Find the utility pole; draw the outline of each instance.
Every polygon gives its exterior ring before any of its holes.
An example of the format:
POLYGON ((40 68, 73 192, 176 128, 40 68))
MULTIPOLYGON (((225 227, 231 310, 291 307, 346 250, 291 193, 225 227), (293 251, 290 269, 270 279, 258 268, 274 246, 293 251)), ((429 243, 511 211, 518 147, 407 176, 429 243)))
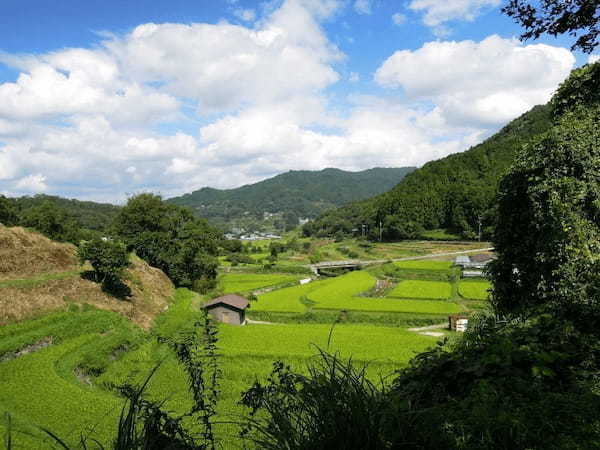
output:
POLYGON ((481 230, 482 218, 480 214, 478 217, 478 241, 481 242, 481 230))
POLYGON ((383 230, 382 226, 382 222, 380 219, 379 224, 379 241, 382 242, 382 234, 383 230))

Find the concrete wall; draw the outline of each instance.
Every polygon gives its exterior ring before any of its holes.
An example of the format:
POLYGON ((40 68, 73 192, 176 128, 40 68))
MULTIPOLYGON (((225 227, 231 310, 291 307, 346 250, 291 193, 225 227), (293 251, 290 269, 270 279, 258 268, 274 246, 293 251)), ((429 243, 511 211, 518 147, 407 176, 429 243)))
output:
POLYGON ((228 308, 220 305, 213 308, 209 309, 209 313, 212 317, 221 322, 226 323, 237 325, 243 324, 245 320, 245 312, 239 312, 233 309, 228 308))

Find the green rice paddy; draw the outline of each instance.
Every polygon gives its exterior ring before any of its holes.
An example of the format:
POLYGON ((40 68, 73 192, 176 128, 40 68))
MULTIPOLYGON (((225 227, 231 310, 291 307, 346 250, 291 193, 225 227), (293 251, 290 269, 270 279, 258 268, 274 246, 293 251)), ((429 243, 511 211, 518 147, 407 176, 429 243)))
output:
MULTIPOLYGON (((362 271, 356 271, 334 279, 321 288, 308 292, 307 298, 315 303, 312 308, 327 310, 337 310, 360 311, 436 314, 452 314, 460 311, 459 305, 450 302, 418 300, 402 300, 394 298, 379 298, 361 297, 360 294, 373 288, 376 280, 370 273, 362 271)), ((423 291, 433 284, 433 294, 438 293, 441 286, 448 291, 445 297, 420 296, 416 295, 411 298, 448 298, 450 294, 450 285, 447 283, 427 281, 417 285, 422 291, 431 295, 430 291, 423 291)), ((410 281, 407 283, 416 283, 410 281)))
MULTIPOLYGON (((83 430, 105 445, 112 439, 123 401, 115 392, 114 387, 126 383, 140 383, 160 361, 161 365, 150 383, 147 392, 149 398, 165 400, 167 409, 182 413, 190 404, 186 375, 169 350, 149 335, 140 340, 140 331, 122 322, 122 318, 112 313, 100 311, 59 313, 51 319, 26 322, 13 326, 11 336, 30 335, 36 329, 48 329, 49 321, 59 330, 71 329, 72 333, 58 336, 54 344, 11 360, 0 362, 0 378, 4 384, 0 394, 0 415, 10 411, 16 430, 14 438, 22 448, 46 448, 39 426, 48 428, 71 445, 76 445, 83 430), (87 365, 99 351, 102 356, 97 368, 99 376, 89 375, 78 377, 77 369, 87 365), (95 329, 90 324, 93 315, 103 324, 95 329), (105 325, 110 324, 112 319, 112 331, 105 330, 105 325)), ((329 324, 278 325, 219 326, 219 341, 220 365, 222 370, 220 419, 230 420, 243 412, 237 404, 241 393, 251 385, 257 377, 267 377, 275 360, 282 360, 302 371, 321 348, 361 362, 369 362, 369 373, 376 381, 379 375, 387 375, 403 365, 417 353, 435 344, 437 339, 412 333, 400 328, 364 325, 337 325, 332 330, 329 324)), ((191 297, 180 291, 178 301, 158 322, 152 334, 167 337, 189 327, 199 315, 191 297)), ((230 424, 219 427, 219 434, 226 448, 233 448, 238 428, 230 424)), ((21 338, 20 343, 35 340, 21 338)))
POLYGON ((322 288, 334 280, 324 280, 322 281, 317 281, 306 284, 275 290, 258 296, 258 301, 252 302, 251 309, 253 311, 288 312, 304 313, 308 306, 302 301, 310 292, 322 288))
MULTIPOLYGON (((117 314, 88 308, 50 314, 38 319, 0 327, 0 415, 10 411, 16 428, 17 448, 48 448, 41 440, 39 426, 48 428, 72 445, 77 444, 83 430, 105 445, 111 442, 123 401, 114 388, 124 383, 140 383, 157 364, 162 363, 148 386, 147 394, 151 399, 164 400, 167 410, 182 413, 190 404, 186 375, 168 348, 157 342, 156 337, 172 337, 190 328, 199 316, 199 296, 181 288, 169 309, 158 317, 151 333, 144 332, 117 314), (1 360, 3 356, 40 342, 52 335, 52 344, 16 358, 1 360)), ((241 392, 249 388, 255 380, 268 375, 275 360, 282 360, 298 370, 304 370, 320 349, 337 352, 343 357, 350 357, 359 364, 368 363, 368 374, 375 380, 403 366, 416 354, 435 344, 438 339, 414 333, 391 323, 339 323, 332 328, 332 318, 340 317, 345 310, 361 316, 425 317, 435 323, 447 315, 462 311, 464 305, 483 304, 489 283, 481 281, 457 281, 450 262, 422 260, 394 263, 391 272, 359 271, 306 284, 280 288, 261 294, 251 304, 250 311, 283 316, 326 318, 314 322, 237 326, 220 325, 218 343, 222 373, 221 400, 218 411, 219 419, 230 423, 217 426, 224 448, 239 448, 238 429, 233 423, 244 412, 238 404, 241 392), (391 276, 397 284, 391 292, 375 290, 377 277, 383 279, 391 276)), ((270 273, 228 273, 220 276, 219 283, 224 292, 246 292, 294 283, 307 275, 270 273)), ((0 421, 0 436, 4 430, 0 421)))
POLYGON ((447 299, 451 297, 452 291, 450 283, 437 281, 405 280, 399 283, 388 295, 389 297, 398 298, 423 299, 447 299))
POLYGON ((247 292, 255 290, 279 285, 287 283, 292 283, 299 280, 300 277, 287 274, 282 274, 230 273, 220 275, 219 284, 222 288, 224 293, 236 293, 247 292))
POLYGON ((459 294, 464 298, 469 299, 486 300, 489 296, 488 290, 491 289, 491 284, 486 281, 481 281, 461 280, 458 289, 459 294))
POLYGON ((434 270, 446 270, 452 267, 453 263, 448 261, 421 260, 413 260, 409 261, 397 261, 392 264, 397 267, 403 269, 411 269, 434 270))

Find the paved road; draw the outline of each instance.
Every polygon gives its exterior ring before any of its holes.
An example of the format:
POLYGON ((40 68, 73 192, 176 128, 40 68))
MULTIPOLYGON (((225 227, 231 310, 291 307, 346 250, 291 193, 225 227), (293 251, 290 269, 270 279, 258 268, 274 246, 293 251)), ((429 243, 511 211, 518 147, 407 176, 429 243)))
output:
POLYGON ((438 253, 426 255, 414 256, 400 258, 376 260, 358 260, 336 261, 332 261, 315 264, 309 266, 313 271, 317 269, 325 268, 355 266, 360 266, 386 263, 390 261, 394 262, 427 259, 473 253, 477 253, 494 250, 493 246, 487 248, 483 248, 468 250, 458 251, 443 253, 438 253))

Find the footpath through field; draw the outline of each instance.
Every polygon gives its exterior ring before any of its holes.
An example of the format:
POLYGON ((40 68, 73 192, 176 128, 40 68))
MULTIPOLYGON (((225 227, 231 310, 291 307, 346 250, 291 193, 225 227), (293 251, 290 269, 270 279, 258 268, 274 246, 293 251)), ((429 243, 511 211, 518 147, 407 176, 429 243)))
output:
POLYGON ((371 260, 353 260, 331 261, 308 265, 314 273, 315 272, 320 269, 371 265, 382 264, 389 262, 395 262, 417 260, 459 255, 463 254, 476 253, 495 250, 492 246, 487 248, 483 248, 475 249, 432 254, 389 259, 371 260))

